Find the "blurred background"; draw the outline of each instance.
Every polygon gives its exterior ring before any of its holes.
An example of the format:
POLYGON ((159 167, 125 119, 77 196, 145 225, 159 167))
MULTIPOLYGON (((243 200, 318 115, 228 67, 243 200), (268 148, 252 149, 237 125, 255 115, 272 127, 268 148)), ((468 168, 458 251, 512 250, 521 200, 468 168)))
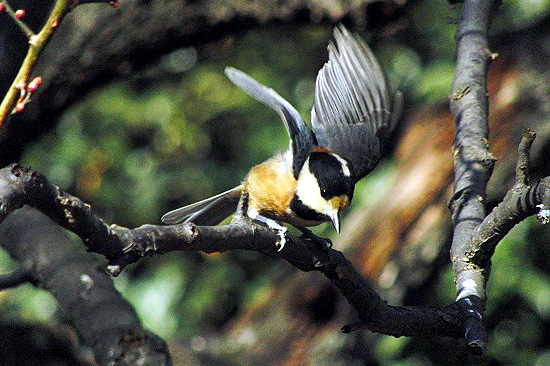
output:
MULTIPOLYGON (((320 235, 328 236, 378 288, 390 304, 445 306, 455 300, 455 290, 448 257, 451 235, 448 202, 452 193, 452 119, 448 111, 448 97, 454 72, 456 22, 460 8, 438 0, 358 3, 328 16, 301 9, 281 19, 242 20, 243 28, 219 25, 217 39, 168 47, 136 67, 104 80, 90 80, 91 87, 64 104, 57 117, 25 138, 23 117, 2 136, 4 142, 19 139, 17 153, 4 147, 2 160, 5 165, 14 159, 45 174, 50 181, 87 202, 105 221, 133 228, 146 223, 159 224, 162 213, 237 186, 251 166, 286 148, 289 141, 282 123, 274 112, 246 95, 223 76, 225 66, 235 66, 282 94, 309 120, 316 74, 327 59, 326 47, 339 18, 368 41, 396 88, 404 93, 407 107, 384 160, 375 171, 357 185, 353 204, 344 219, 339 237, 327 224, 314 230, 320 235)), ((488 302, 485 318, 490 340, 485 356, 469 356, 462 341, 440 337, 396 338, 368 333, 342 334, 339 328, 357 318, 343 297, 318 273, 302 273, 281 260, 253 252, 239 251, 217 254, 178 252, 144 259, 130 267, 114 280, 119 291, 133 304, 145 326, 170 342, 174 365, 534 365, 550 365, 550 232, 531 218, 514 228, 497 247, 487 290, 488 302)), ((532 178, 550 175, 549 73, 550 47, 549 0, 519 0, 504 1, 492 25, 491 51, 500 54, 490 68, 490 149, 498 159, 488 190, 488 209, 498 203, 512 183, 517 145, 524 127, 534 129, 538 135, 532 150, 532 178)), ((28 284, 0 292, 0 329, 19 324, 61 326, 65 323, 52 296, 28 284)), ((88 27, 101 14, 114 11, 101 4, 78 7, 67 19, 68 27, 88 27)), ((56 38, 50 45, 40 70, 46 75, 63 40, 56 38)), ((5 252, 0 251, 0 273, 9 273, 16 265, 5 252)), ((0 16, 0 34, 9 34, 9 19, 0 16)))

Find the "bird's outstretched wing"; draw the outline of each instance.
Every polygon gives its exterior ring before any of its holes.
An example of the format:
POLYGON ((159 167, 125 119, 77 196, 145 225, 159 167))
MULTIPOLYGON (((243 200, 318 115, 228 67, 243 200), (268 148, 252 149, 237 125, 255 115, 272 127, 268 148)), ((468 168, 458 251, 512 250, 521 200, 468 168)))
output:
POLYGON ((366 43, 357 35, 352 35, 343 25, 334 29, 334 42, 328 46, 329 60, 318 73, 316 84, 314 106, 311 113, 312 128, 319 145, 334 151, 352 163, 356 180, 360 179, 370 172, 380 159, 382 143, 394 127, 402 109, 402 96, 400 92, 393 93, 389 81, 366 43))
POLYGON ((272 89, 261 84, 251 77, 243 72, 232 67, 226 67, 225 73, 230 80, 251 96, 275 110, 280 116, 284 123, 291 140, 291 146, 293 158, 292 165, 294 177, 297 178, 301 169, 311 150, 315 144, 315 138, 298 111, 287 101, 272 89))

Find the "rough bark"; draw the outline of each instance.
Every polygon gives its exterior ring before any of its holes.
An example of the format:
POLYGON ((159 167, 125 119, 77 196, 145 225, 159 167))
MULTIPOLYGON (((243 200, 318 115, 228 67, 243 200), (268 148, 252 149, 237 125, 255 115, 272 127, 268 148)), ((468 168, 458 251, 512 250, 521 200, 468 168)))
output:
MULTIPOLYGON (((442 309, 418 307, 396 307, 387 305, 344 256, 338 251, 295 238, 291 238, 289 245, 279 252, 275 244, 277 235, 269 229, 236 214, 230 224, 219 226, 200 226, 190 223, 166 226, 146 225, 133 229, 107 224, 93 213, 89 205, 62 191, 39 174, 15 164, 0 170, 1 219, 26 203, 35 206, 55 220, 60 225, 79 235, 89 250, 102 254, 110 261, 110 270, 115 276, 127 265, 146 256, 180 250, 215 252, 239 249, 255 250, 279 256, 303 271, 320 271, 334 284, 358 312, 364 327, 373 331, 396 336, 435 334, 454 336, 462 332, 462 320, 457 309, 461 307, 460 303, 442 309)), ((345 332, 358 330, 357 325, 344 327, 345 332)))
MULTIPOLYGON (((91 254, 83 252, 80 246, 69 239, 62 228, 38 211, 28 207, 23 207, 10 215, 0 225, 0 243, 27 271, 33 284, 47 290, 53 294, 65 316, 75 328, 85 344, 93 348, 98 364, 103 365, 133 365, 137 363, 145 365, 171 365, 170 358, 165 342, 154 334, 142 328, 140 321, 132 307, 115 289, 111 278, 98 268, 95 258, 91 254)), ((21 355, 19 360, 23 360, 25 356, 21 355)))

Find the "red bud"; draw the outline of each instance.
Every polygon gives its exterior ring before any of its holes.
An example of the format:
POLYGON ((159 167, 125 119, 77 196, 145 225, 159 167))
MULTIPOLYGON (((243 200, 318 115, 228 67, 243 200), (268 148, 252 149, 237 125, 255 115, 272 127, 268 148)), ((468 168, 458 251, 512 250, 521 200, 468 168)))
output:
POLYGON ((36 77, 29 83, 27 88, 30 93, 32 93, 38 89, 38 88, 42 83, 42 78, 43 77, 39 76, 37 77, 36 77))
POLYGON ((19 19, 23 18, 24 17, 26 13, 24 9, 19 9, 15 12, 15 16, 19 19))
POLYGON ((41 76, 38 76, 34 78, 31 82, 35 83, 38 87, 39 86, 42 84, 43 80, 41 76))

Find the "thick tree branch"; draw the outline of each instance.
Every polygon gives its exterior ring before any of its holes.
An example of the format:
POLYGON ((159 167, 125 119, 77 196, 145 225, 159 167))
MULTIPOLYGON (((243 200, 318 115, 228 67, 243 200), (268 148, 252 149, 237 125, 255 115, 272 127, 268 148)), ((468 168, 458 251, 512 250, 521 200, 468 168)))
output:
MULTIPOLYGON (((281 253, 277 251, 275 234, 270 230, 254 223, 241 215, 236 215, 230 224, 219 226, 200 226, 190 223, 166 226, 146 225, 133 229, 107 224, 93 213, 91 207, 80 200, 62 191, 39 174, 15 164, 0 170, 0 220, 5 218, 9 213, 26 204, 36 207, 53 219, 60 225, 78 234, 89 250, 105 255, 111 263, 110 270, 115 275, 127 265, 145 256, 181 250, 216 252, 239 249, 253 250, 282 258, 303 271, 320 271, 337 287, 359 314, 360 322, 343 328, 345 332, 364 329, 395 336, 440 335, 460 337, 466 332, 472 333, 476 328, 464 327, 475 319, 470 311, 476 308, 476 314, 480 314, 481 302, 479 296, 463 297, 455 303, 445 308, 438 308, 407 306, 390 306, 376 293, 368 283, 353 267, 341 252, 327 248, 321 248, 311 242, 292 237, 281 253)), ((527 202, 529 212, 550 195, 550 191, 545 184, 540 184, 531 190, 531 200, 527 202)))
MULTIPOLYGON (((62 191, 39 174, 15 164, 0 170, 0 220, 23 204, 30 204, 40 209, 59 224, 80 236, 89 250, 105 255, 111 263, 110 272, 117 275, 126 265, 145 256, 179 250, 217 252, 239 249, 255 250, 272 255, 277 255, 303 271, 320 271, 337 286, 353 307, 357 310, 362 321, 362 328, 395 336, 437 334, 456 337, 462 334, 461 304, 455 304, 447 308, 401 307, 387 305, 339 251, 322 248, 310 242, 291 237, 289 242, 280 253, 275 245, 276 236, 272 231, 245 218, 237 215, 229 225, 217 226, 198 226, 191 223, 167 226, 147 225, 132 229, 107 224, 93 213, 90 206, 62 191)), ((344 327, 344 331, 358 330, 356 327, 344 327)))
POLYGON ((471 236, 475 229, 485 218, 485 189, 495 161, 487 146, 488 132, 488 104, 486 84, 487 78, 487 67, 490 55, 487 42, 489 18, 493 0, 466 0, 464 4, 457 32, 457 57, 455 77, 453 81, 450 104, 455 120, 455 140, 453 146, 455 169, 454 195, 451 204, 454 230, 451 257, 456 275, 457 293, 461 296, 474 295, 484 299, 484 278, 480 268, 472 268, 459 259, 470 250, 471 236), (465 292, 463 284, 471 281, 477 286, 466 286, 469 292, 465 292))
MULTIPOLYGON (((62 191, 39 174, 15 164, 0 170, 0 219, 24 204, 30 204, 40 209, 59 224, 80 236, 89 250, 105 255, 111 263, 110 269, 113 274, 117 274, 126 265, 148 255, 159 254, 177 250, 188 250, 210 252, 217 252, 238 249, 255 250, 275 256, 279 256, 303 271, 320 271, 335 284, 358 312, 362 322, 362 327, 373 331, 396 336, 409 335, 442 334, 448 336, 459 336, 462 332, 462 322, 460 316, 460 303, 444 309, 418 307, 395 307, 387 305, 341 253, 335 250, 320 248, 315 244, 293 237, 280 253, 275 245, 276 236, 271 230, 255 224, 248 219, 237 215, 229 225, 211 227, 194 225, 190 223, 170 226, 144 225, 133 230, 114 225, 109 226, 92 212, 90 206, 62 191)), ((357 330, 357 327, 345 327, 345 331, 357 330)))
POLYGON ((453 145, 455 169, 455 189, 451 204, 454 231, 451 252, 451 259, 455 273, 458 300, 465 298, 475 299, 465 311, 466 320, 465 337, 471 352, 478 354, 482 353, 485 347, 487 336, 483 326, 482 316, 486 299, 485 287, 491 264, 491 258, 497 245, 512 227, 544 206, 547 199, 548 178, 541 179, 534 188, 528 187, 529 150, 535 136, 532 131, 527 131, 519 147, 519 156, 516 169, 516 183, 508 192, 503 201, 486 217, 485 206, 486 188, 495 160, 488 148, 488 119, 487 68, 494 55, 488 49, 488 32, 491 13, 499 2, 491 0, 465 0, 457 32, 457 65, 450 98, 451 110, 455 118, 455 140, 453 145))
POLYGON ((478 299, 465 309, 468 321, 465 336, 469 348, 473 353, 480 354, 485 350, 486 336, 482 320, 485 297, 485 268, 470 262, 467 257, 473 249, 472 235, 477 226, 482 222, 486 214, 484 202, 487 183, 494 165, 495 159, 488 149, 488 117, 487 68, 491 54, 488 48, 488 33, 493 0, 465 0, 463 6, 456 36, 457 42, 457 56, 455 76, 451 87, 450 106, 455 119, 455 140, 453 144, 454 160, 454 193, 451 203, 452 218, 454 227, 451 254, 458 299, 473 297, 478 299))
POLYGON ((51 292, 57 300, 65 316, 74 326, 82 338, 83 342, 94 350, 97 362, 101 365, 170 365, 170 357, 164 341, 142 327, 132 307, 115 289, 111 278, 98 268, 93 256, 82 251, 80 247, 66 236, 64 230, 46 216, 35 209, 25 207, 10 214, 0 225, 0 244, 17 260, 25 265, 34 284, 51 292))

